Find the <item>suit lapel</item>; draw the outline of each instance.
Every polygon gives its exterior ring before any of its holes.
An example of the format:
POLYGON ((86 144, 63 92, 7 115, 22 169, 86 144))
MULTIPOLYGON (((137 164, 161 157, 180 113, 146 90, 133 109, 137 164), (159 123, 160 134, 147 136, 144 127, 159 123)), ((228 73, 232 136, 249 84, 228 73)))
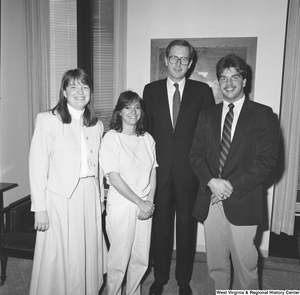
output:
POLYGON ((253 117, 253 107, 250 102, 246 98, 240 114, 235 131, 233 139, 227 158, 226 163, 229 161, 234 154, 240 143, 242 139, 246 134, 246 131, 253 117))
MULTIPOLYGON (((217 155, 221 154, 220 153, 221 132, 221 121, 222 115, 223 103, 221 103, 216 105, 216 107, 212 109, 214 111, 213 112, 210 117, 210 122, 211 130, 210 128, 211 136, 213 141, 210 147, 216 149, 212 151, 211 152, 217 155)), ((216 160, 215 165, 212 166, 216 168, 216 175, 218 174, 219 164, 219 156, 214 159, 216 160)))
POLYGON ((167 79, 164 79, 161 84, 161 86, 158 90, 157 97, 158 102, 157 104, 159 113, 162 119, 161 120, 162 124, 163 124, 168 128, 172 130, 173 130, 172 121, 171 121, 169 104, 168 100, 167 83, 167 79))

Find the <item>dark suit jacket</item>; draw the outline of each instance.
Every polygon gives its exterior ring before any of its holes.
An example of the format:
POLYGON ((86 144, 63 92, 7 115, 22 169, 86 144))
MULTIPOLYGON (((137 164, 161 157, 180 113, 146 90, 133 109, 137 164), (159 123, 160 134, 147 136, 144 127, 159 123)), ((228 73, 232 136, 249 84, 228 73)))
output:
POLYGON ((182 96, 182 100, 176 126, 174 134, 171 120, 168 101, 167 86, 167 79, 163 79, 147 84, 144 89, 143 95, 143 99, 145 103, 146 111, 149 120, 148 131, 153 137, 156 142, 157 161, 159 165, 157 172, 157 188, 162 189, 166 185, 172 170, 173 161, 175 158, 182 170, 173 172, 180 174, 178 185, 184 190, 192 189, 198 187, 199 183, 191 168, 188 156, 190 151, 193 140, 195 130, 201 109, 214 105, 213 96, 211 90, 207 84, 200 82, 187 79, 182 96))
MULTIPOLYGON (((235 225, 254 225, 262 222, 262 183, 275 167, 277 159, 278 135, 279 135, 277 118, 271 108, 245 99, 238 121, 227 159, 223 169, 221 178, 230 181, 234 189, 234 193, 227 200, 223 201, 224 212, 229 222, 235 225)), ((219 157, 220 151, 222 104, 219 104, 202 112, 195 132, 195 136, 190 155, 191 165, 200 182, 200 186, 197 197, 194 209, 193 214, 198 220, 203 221, 207 218, 210 202, 211 192, 207 185, 211 178, 218 178, 219 157)))

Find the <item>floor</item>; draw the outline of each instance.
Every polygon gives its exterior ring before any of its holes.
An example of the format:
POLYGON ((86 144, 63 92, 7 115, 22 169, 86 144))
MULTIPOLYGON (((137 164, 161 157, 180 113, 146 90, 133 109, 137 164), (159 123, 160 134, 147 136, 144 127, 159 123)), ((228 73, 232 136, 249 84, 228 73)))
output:
MULTIPOLYGON (((298 259, 270 258, 263 259, 260 266, 260 272, 261 288, 265 290, 300 290, 300 267, 298 259)), ((9 258, 7 269, 7 278, 5 284, 0 289, 0 295, 28 295, 29 292, 30 278, 32 266, 32 260, 13 258, 9 258)), ((193 275, 191 283, 191 287, 193 291, 193 295, 198 295, 202 294, 206 295, 215 294, 212 281, 208 275, 205 260, 205 253, 197 253, 195 259, 193 275)), ((175 264, 175 260, 172 261, 170 280, 164 289, 164 295, 173 295, 178 294, 178 288, 174 278, 175 264)), ((151 270, 143 284, 142 295, 148 294, 149 288, 153 281, 153 272, 151 270)), ((106 295, 105 287, 101 295, 106 295)))

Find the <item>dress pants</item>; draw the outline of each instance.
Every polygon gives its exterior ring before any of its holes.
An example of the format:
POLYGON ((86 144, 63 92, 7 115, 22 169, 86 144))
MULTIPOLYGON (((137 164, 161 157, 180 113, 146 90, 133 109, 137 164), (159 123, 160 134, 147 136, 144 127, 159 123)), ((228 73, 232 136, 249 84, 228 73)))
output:
POLYGON ((110 189, 108 193, 106 225, 107 233, 110 244, 107 260, 107 283, 108 295, 121 295, 122 291, 122 284, 127 271, 126 284, 126 294, 134 295, 141 294, 141 281, 148 267, 151 231, 152 223, 152 218, 145 220, 139 220, 137 217, 139 211, 138 207, 114 190, 110 189))
POLYGON ((197 189, 183 191, 178 188, 176 178, 171 177, 167 185, 164 189, 157 189, 155 199, 155 212, 153 218, 153 226, 151 252, 154 263, 154 273, 155 281, 162 284, 167 284, 169 279, 170 267, 173 249, 174 233, 174 217, 176 214, 176 266, 175 275, 178 285, 182 285, 189 284, 192 274, 196 243, 196 237, 197 223, 196 219, 192 217, 192 212, 196 197, 197 189))
POLYGON ((210 206, 208 216, 204 223, 206 247, 207 262, 209 274, 214 280, 216 290, 228 290, 230 287, 231 271, 230 254, 234 270, 234 289, 243 290, 251 289, 254 290, 258 290, 258 274, 257 272, 258 256, 257 250, 254 244, 254 241, 257 229, 257 225, 247 226, 236 226, 230 223, 227 219, 224 212, 222 202, 217 202, 219 203, 210 206))

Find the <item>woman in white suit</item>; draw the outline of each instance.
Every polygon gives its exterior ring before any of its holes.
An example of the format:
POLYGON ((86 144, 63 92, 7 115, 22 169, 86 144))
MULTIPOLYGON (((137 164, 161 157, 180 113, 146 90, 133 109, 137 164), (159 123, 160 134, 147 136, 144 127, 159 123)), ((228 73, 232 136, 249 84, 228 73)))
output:
POLYGON ((69 295, 98 294, 103 282, 103 275, 105 271, 106 246, 103 237, 102 229, 103 193, 101 196, 102 186, 102 177, 99 177, 99 156, 100 144, 103 131, 103 125, 94 114, 92 107, 91 83, 87 74, 82 69, 74 69, 64 73, 61 84, 59 101, 55 107, 50 111, 37 114, 36 125, 31 145, 29 159, 29 168, 32 208, 35 213, 35 227, 37 235, 30 291, 30 295, 69 295))

